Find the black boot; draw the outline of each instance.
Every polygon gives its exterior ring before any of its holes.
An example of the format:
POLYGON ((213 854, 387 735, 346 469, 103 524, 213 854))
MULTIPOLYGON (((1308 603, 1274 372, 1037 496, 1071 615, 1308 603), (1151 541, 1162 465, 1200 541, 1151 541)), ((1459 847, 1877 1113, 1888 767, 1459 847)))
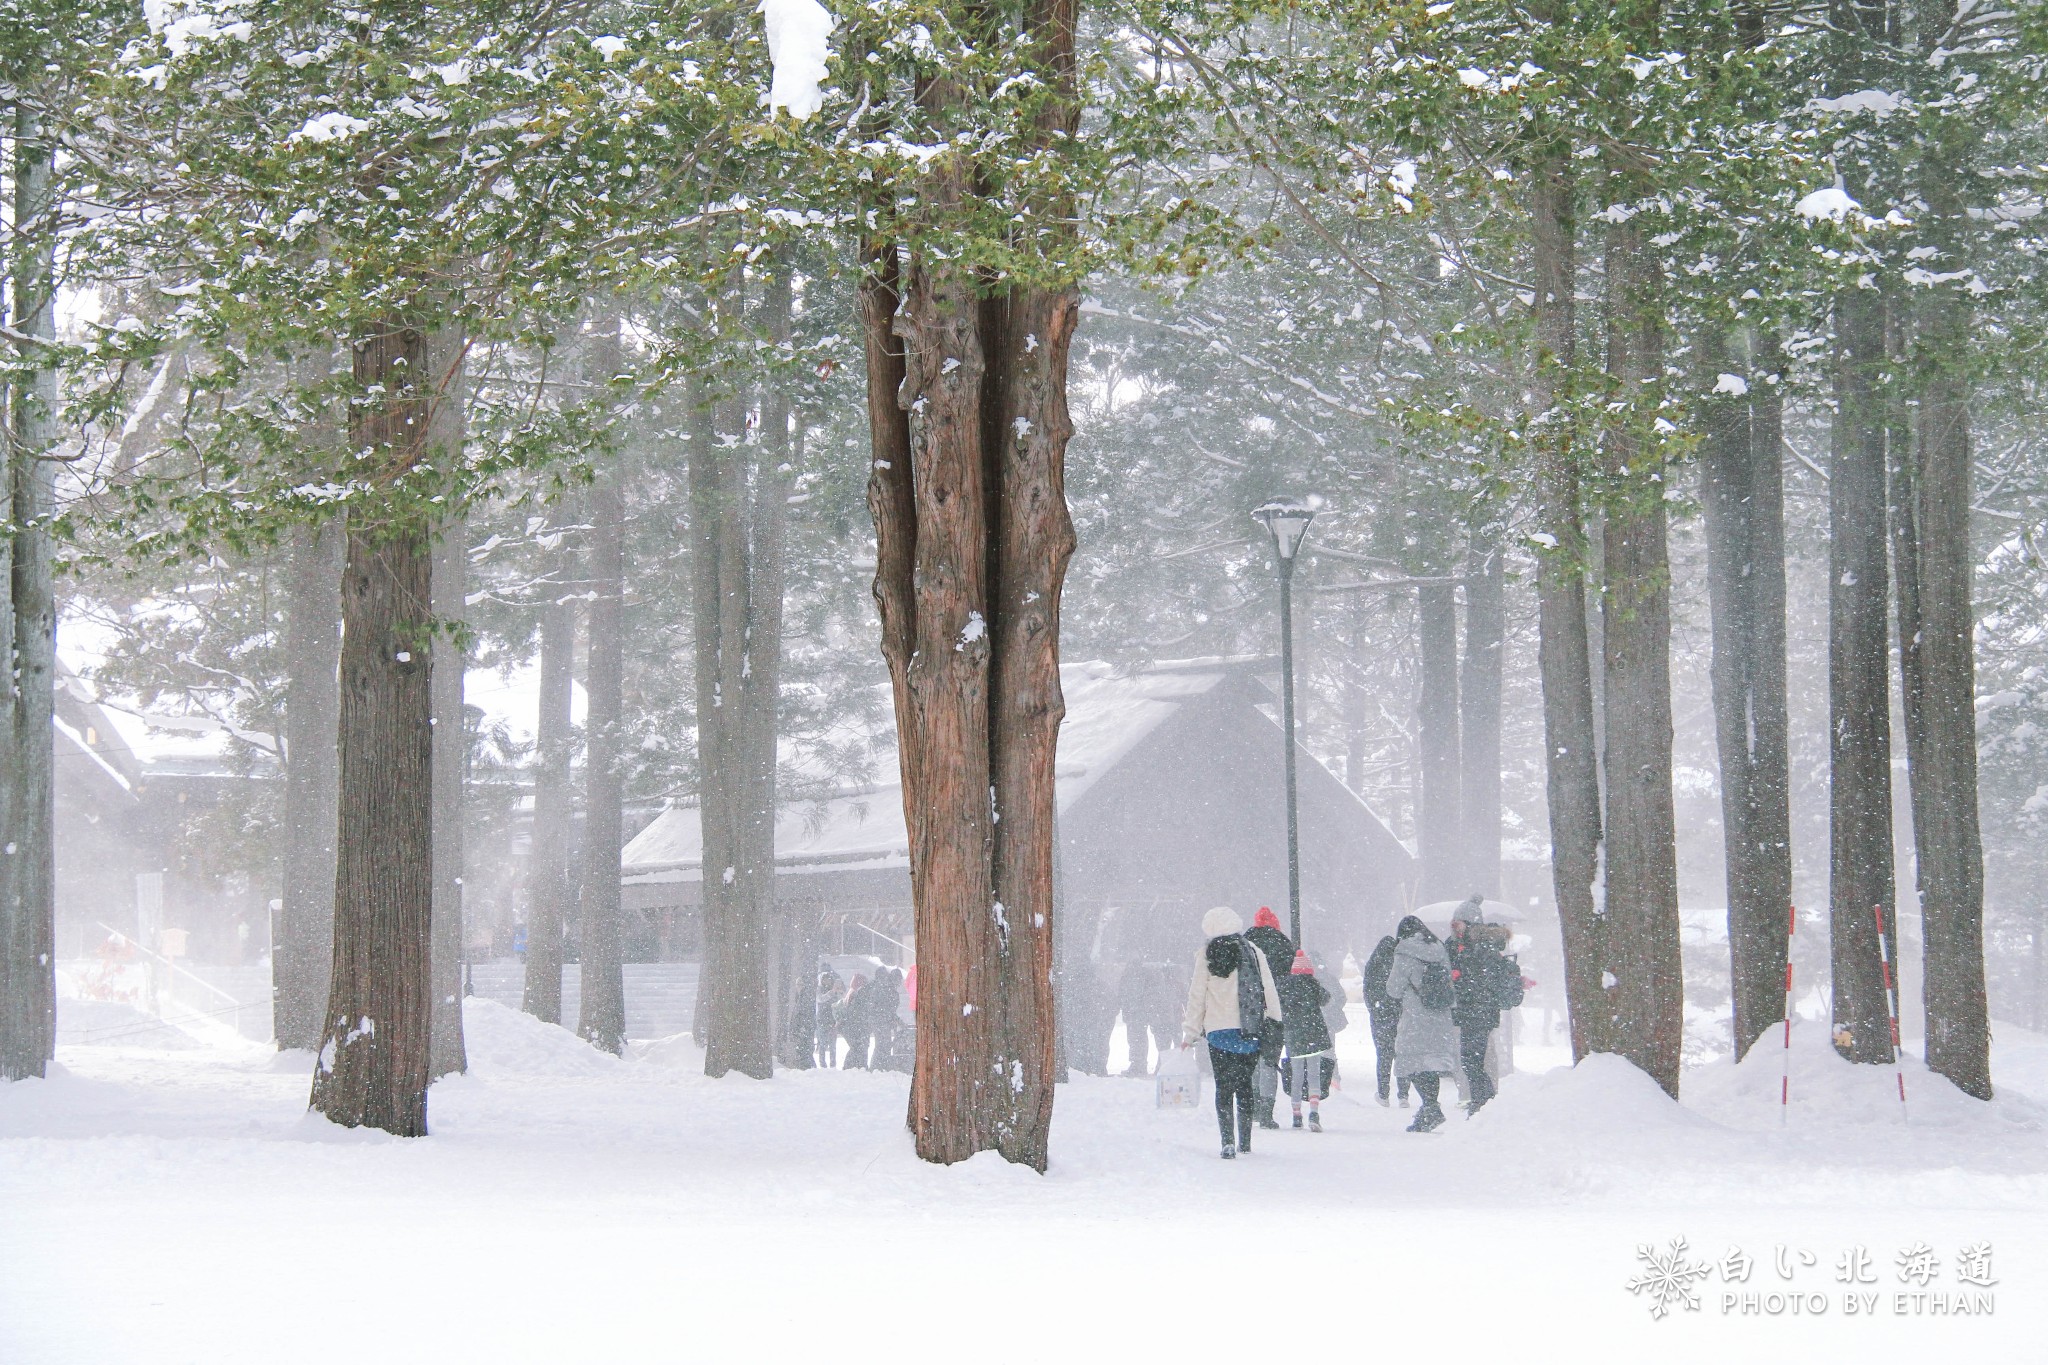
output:
POLYGON ((1238 1150, 1247 1153, 1251 1151, 1252 1118, 1250 1113, 1244 1110, 1240 1110, 1238 1116, 1238 1150))

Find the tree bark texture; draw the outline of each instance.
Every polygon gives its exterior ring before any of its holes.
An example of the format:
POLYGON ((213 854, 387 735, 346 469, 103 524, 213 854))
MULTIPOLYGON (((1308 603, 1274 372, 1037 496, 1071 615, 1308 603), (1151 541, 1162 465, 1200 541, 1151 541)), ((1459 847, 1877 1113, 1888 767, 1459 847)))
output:
POLYGON ((1417 721, 1420 788, 1417 828, 1421 862, 1421 901, 1462 897, 1460 788, 1461 783, 1457 605, 1455 584, 1431 581, 1417 587, 1418 667, 1417 721))
MULTIPOLYGON (((466 617, 467 526, 458 516, 442 524, 434 547, 430 591, 435 623, 433 693, 433 815, 432 1032, 430 1074, 435 1078, 467 1070, 462 1010, 465 949, 464 892, 466 800, 469 748, 464 696, 466 665, 463 628, 466 617)), ((459 461, 466 436, 466 385, 461 361, 462 339, 442 333, 429 346, 430 379, 435 385, 428 436, 433 459, 459 461)))
MULTIPOLYGON (((405 1136, 425 1135, 431 1035, 432 769, 431 535, 426 515, 400 497, 380 520, 360 508, 351 513, 342 589, 339 823, 331 992, 310 1107, 344 1126, 372 1126, 405 1136)), ((421 457, 429 414, 425 389, 426 347, 422 333, 395 320, 353 343, 353 376, 362 395, 350 421, 350 448, 371 453, 390 477, 409 472, 421 457)))
POLYGON ((542 606, 534 800, 529 876, 530 908, 522 1002, 522 1010, 549 1023, 561 1024, 565 936, 571 917, 575 889, 571 878, 574 802, 570 767, 575 743, 572 708, 577 604, 572 598, 563 597, 542 606))
POLYGON ((342 517, 292 527, 288 555, 286 750, 282 905, 272 953, 274 1030, 279 1049, 312 1049, 319 1046, 331 982, 336 874, 342 580, 348 535, 342 517))
MULTIPOLYGON (((1783 1013, 1791 886, 1781 399, 1779 387, 1762 381, 1767 370, 1775 378, 1776 354, 1768 353, 1748 368, 1748 395, 1709 401, 1701 453, 1701 482, 1707 537, 1712 645, 1711 677, 1721 783, 1732 986, 1734 1050, 1739 1058, 1783 1013)), ((1734 364, 1725 350, 1716 350, 1714 359, 1734 364)))
POLYGON ((1530 200, 1536 361, 1531 385, 1541 523, 1547 542, 1538 551, 1539 671, 1543 700, 1553 888, 1560 919, 1574 1060, 1607 1048, 1609 1007, 1603 990, 1604 924, 1596 912, 1593 885, 1599 866, 1602 820, 1586 600, 1588 545, 1584 516, 1580 452, 1571 407, 1576 350, 1577 250, 1574 177, 1568 144, 1556 132, 1534 159, 1530 200))
POLYGON ((1887 465, 1893 432, 1892 405, 1885 386, 1889 344, 1886 300, 1875 290, 1853 290, 1838 297, 1835 307, 1835 404, 1829 483, 1830 895, 1830 949, 1835 1044, 1857 1062, 1890 1062, 1892 1053, 1874 909, 1882 906, 1888 935, 1893 933, 1894 904, 1886 525, 1887 465))
MULTIPOLYGON (((8 584, 9 621, 0 640, 0 664, 12 665, 0 677, 0 722, 0 883, 0 1080, 43 1076, 55 1052, 54 712, 56 607, 50 522, 55 512, 55 465, 48 457, 56 441, 57 375, 45 351, 25 356, 32 367, 14 383, 7 491, 11 512, 11 551, 3 564, 8 584)), ((25 105, 16 114, 13 164, 17 253, 11 292, 13 327, 27 336, 54 338, 54 143, 43 132, 40 114, 25 105)))
MULTIPOLYGON (((621 896, 623 813, 621 754, 624 718, 623 617, 625 582, 625 508, 619 456, 615 451, 587 494, 590 534, 588 575, 594 592, 587 615, 588 647, 586 669, 585 818, 582 860, 579 1035, 601 1050, 622 1056, 626 1037, 621 896)), ((616 314, 598 320, 591 342, 591 370, 598 383, 607 383, 623 368, 616 314)))
POLYGON ((1664 345, 1655 303, 1659 279, 1641 230, 1630 222, 1608 229, 1608 375, 1638 408, 1606 437, 1610 498, 1603 523, 1603 645, 1606 831, 1605 969, 1612 978, 1610 1044, 1676 1097, 1681 1063, 1683 1010, 1672 776, 1673 726, 1669 677, 1670 589, 1662 455, 1643 434, 1650 426, 1639 406, 1653 400, 1663 376, 1664 345))
POLYGON ((1461 817, 1464 849, 1463 872, 1471 889, 1489 897, 1500 896, 1503 824, 1501 747, 1506 603, 1505 557, 1497 535, 1488 527, 1475 530, 1467 558, 1465 645, 1460 684, 1461 817))

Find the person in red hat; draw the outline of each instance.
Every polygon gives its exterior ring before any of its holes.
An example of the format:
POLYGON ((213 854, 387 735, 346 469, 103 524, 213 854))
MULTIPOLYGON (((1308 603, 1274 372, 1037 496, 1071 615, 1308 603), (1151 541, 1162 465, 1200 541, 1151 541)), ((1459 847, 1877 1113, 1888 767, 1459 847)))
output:
POLYGON ((1310 1131, 1322 1132, 1318 1105, 1327 1092, 1329 1068, 1335 1044, 1322 1010, 1332 997, 1328 988, 1317 978, 1313 964, 1304 950, 1295 952, 1287 975, 1276 978, 1283 1009, 1283 1030, 1288 1061, 1293 1128, 1303 1127, 1303 1103, 1308 1104, 1307 1125, 1310 1131))
MULTIPOLYGON (((1276 982, 1284 980, 1289 974, 1297 945, 1282 931, 1277 915, 1270 907, 1261 906, 1254 918, 1253 928, 1243 934, 1260 952, 1276 982)), ((1279 1071, 1283 1045, 1282 1030, 1274 1029, 1264 1038, 1255 1077, 1259 1126, 1268 1129, 1278 1129, 1274 1116, 1279 1086, 1279 1071)))

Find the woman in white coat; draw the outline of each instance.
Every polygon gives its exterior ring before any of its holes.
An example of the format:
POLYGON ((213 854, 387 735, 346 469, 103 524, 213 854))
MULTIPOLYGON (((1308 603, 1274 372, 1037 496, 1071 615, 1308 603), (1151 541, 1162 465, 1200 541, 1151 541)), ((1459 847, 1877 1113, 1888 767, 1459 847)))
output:
POLYGON ((1232 909, 1218 906, 1206 912, 1201 925, 1207 941, 1189 993, 1183 1021, 1182 1047, 1191 1046, 1197 1037, 1206 1039, 1216 1086, 1216 1105, 1224 1160, 1249 1151, 1255 1104, 1254 1077, 1260 1054, 1260 1038, 1266 1027, 1279 1028, 1283 1009, 1271 969, 1258 949, 1242 936, 1243 921, 1232 909))
POLYGON ((1395 1045, 1395 1073, 1416 1088, 1423 1101, 1408 1131, 1429 1132, 1446 1121, 1439 1100, 1440 1076, 1454 1073, 1457 1066, 1457 1030, 1452 1017, 1453 999, 1448 957, 1441 941, 1415 916, 1402 918, 1396 930, 1396 946, 1385 992, 1401 1006, 1395 1045))

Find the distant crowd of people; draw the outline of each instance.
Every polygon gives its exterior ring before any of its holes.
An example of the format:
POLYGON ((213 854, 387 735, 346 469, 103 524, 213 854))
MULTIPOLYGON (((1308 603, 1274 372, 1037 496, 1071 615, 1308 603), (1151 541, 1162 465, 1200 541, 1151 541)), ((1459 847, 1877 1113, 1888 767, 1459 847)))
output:
MULTIPOLYGON (((871 974, 855 972, 847 982, 828 966, 819 974, 815 1004, 815 1057, 818 1066, 910 1071, 915 1048, 915 1032, 901 1022, 900 1009, 906 997, 906 973, 900 969, 878 965, 871 974), (840 1049, 842 1039, 847 1044, 842 1064, 840 1049)), ((908 987, 914 1009, 914 983, 908 987)))
MULTIPOLYGON (((1182 1019, 1182 1047, 1205 1040, 1214 1080, 1222 1156, 1227 1160, 1250 1150, 1253 1127, 1276 1128, 1277 1095, 1284 1083, 1292 1104, 1294 1125, 1322 1132, 1320 1105, 1335 1075, 1334 1036, 1346 1026, 1341 995, 1325 986, 1309 956, 1285 934, 1272 910, 1262 907, 1248 931, 1236 911, 1217 906, 1203 916, 1204 947, 1182 1019)), ((1429 1132, 1446 1122, 1439 1089, 1444 1076, 1462 1077, 1468 1113, 1483 1107, 1498 1091, 1488 1064, 1489 1043, 1503 1011, 1521 1005, 1525 985, 1519 965, 1507 953, 1509 932, 1484 920, 1482 898, 1474 895, 1455 910, 1448 937, 1441 939, 1416 916, 1406 916, 1363 965, 1363 990, 1376 1051, 1378 1103, 1389 1106, 1394 1087, 1404 1108, 1412 1087, 1422 1102, 1408 1131, 1429 1132)), ((1144 1028, 1132 1028, 1134 1055, 1143 1046, 1144 1028)))

